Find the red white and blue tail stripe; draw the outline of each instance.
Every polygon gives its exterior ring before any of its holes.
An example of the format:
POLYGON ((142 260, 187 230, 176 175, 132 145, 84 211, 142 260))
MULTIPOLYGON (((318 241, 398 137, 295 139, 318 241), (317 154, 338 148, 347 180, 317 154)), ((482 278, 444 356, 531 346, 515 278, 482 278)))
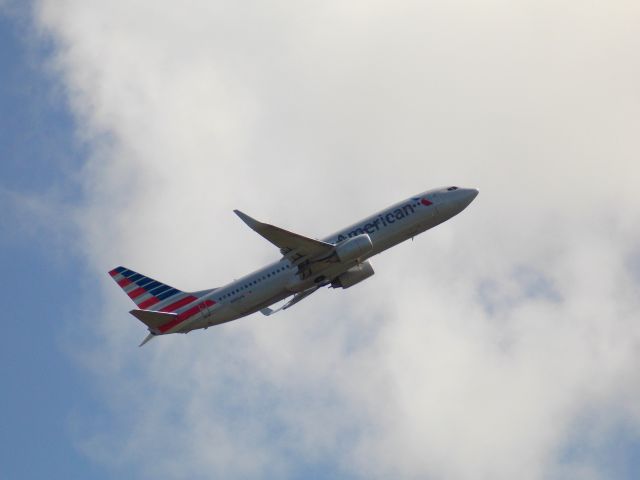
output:
POLYGON ((175 301, 179 299, 183 302, 187 301, 186 293, 124 267, 120 266, 109 272, 111 276, 140 309, 149 309, 154 306, 153 310, 171 312, 182 306, 175 301), (162 310, 168 307, 172 309, 162 310))
POLYGON ((173 315, 157 315, 156 321, 147 320, 148 315, 143 318, 136 316, 148 325, 153 334, 171 333, 179 324, 192 317, 201 311, 214 305, 214 301, 209 299, 201 300, 201 298, 209 294, 215 289, 192 293, 182 291, 121 266, 109 271, 110 275, 114 280, 134 302, 140 310, 146 310, 152 312, 160 312, 173 315))

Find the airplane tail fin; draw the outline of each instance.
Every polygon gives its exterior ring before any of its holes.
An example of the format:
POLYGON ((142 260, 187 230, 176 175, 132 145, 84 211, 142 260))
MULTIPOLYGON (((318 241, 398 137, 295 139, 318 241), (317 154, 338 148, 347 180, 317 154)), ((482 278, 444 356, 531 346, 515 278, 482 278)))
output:
MULTIPOLYGON (((146 325, 153 334, 162 334, 181 321, 198 311, 198 306, 190 305, 216 289, 205 290, 197 292, 185 292, 121 266, 110 271, 109 274, 139 308, 129 312, 146 325)), ((214 302, 205 300, 207 307, 214 302)))
MULTIPOLYGON (((161 310, 162 306, 166 306, 174 300, 185 296, 187 293, 177 289, 121 266, 109 271, 110 275, 122 289, 133 301, 140 309, 145 310, 154 307, 153 310, 161 310)), ((171 310, 162 310, 165 311, 173 311, 171 310)))

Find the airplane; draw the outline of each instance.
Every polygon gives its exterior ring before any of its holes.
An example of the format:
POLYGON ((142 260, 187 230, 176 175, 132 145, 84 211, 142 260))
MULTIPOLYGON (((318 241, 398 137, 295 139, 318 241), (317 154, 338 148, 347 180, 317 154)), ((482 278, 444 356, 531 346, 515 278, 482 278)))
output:
POLYGON ((450 186, 429 190, 395 204, 320 240, 301 235, 267 223, 260 222, 238 210, 233 211, 247 226, 279 248, 282 258, 222 287, 194 292, 185 292, 121 266, 109 271, 110 275, 135 303, 138 308, 129 312, 148 327, 149 333, 139 346, 158 336, 174 333, 186 333, 235 320, 259 311, 267 316, 289 308, 325 286, 347 289, 372 276, 375 272, 368 259, 388 249, 444 222, 463 211, 478 195, 478 189, 450 186), (275 310, 269 307, 289 297, 293 298, 275 310))

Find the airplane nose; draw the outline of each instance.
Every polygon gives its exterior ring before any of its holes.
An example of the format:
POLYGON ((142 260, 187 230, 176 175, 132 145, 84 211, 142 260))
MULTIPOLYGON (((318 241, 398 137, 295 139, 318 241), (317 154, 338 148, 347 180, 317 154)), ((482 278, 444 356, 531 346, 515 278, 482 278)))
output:
POLYGON ((479 194, 479 190, 474 188, 464 188, 462 194, 462 199, 461 197, 463 207, 461 208, 466 208, 477 196, 479 194))
POLYGON ((438 203, 437 210, 442 216, 446 216, 449 218, 459 213, 463 210, 476 198, 479 193, 479 190, 475 188, 465 188, 451 187, 447 190, 451 192, 450 197, 446 195, 438 203))

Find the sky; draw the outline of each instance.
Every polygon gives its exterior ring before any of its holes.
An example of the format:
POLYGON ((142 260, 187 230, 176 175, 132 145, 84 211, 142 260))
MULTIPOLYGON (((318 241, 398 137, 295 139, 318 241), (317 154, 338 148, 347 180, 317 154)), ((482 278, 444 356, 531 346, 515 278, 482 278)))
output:
POLYGON ((637 197, 640 108, 640 6, 634 1, 349 1, 187 1, 0 0, 0 166, 0 258, 9 274, 0 291, 5 321, 1 362, 0 478, 264 478, 577 479, 637 478, 640 467, 640 292, 640 201, 637 197), (448 222, 371 260, 377 275, 346 291, 324 290, 269 319, 258 314, 208 330, 160 338, 138 349, 146 328, 127 313, 133 306, 105 273, 120 264, 187 291, 217 287, 279 257, 276 250, 235 218, 234 209, 311 237, 321 237, 404 198, 433 187, 453 184, 478 188, 481 194, 465 212, 448 222))

